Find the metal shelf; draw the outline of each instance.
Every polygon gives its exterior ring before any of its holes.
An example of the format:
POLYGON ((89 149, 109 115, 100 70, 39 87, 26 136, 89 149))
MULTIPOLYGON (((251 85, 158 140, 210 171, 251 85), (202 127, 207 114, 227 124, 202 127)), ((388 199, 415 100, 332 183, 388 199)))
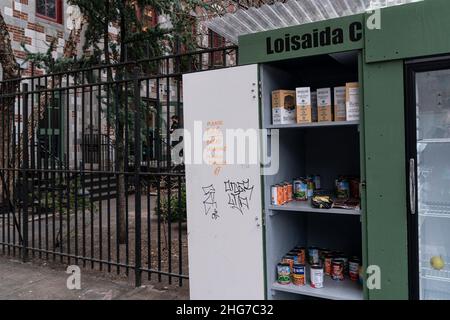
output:
POLYGON ((360 124, 359 121, 331 121, 329 122, 320 122, 306 123, 298 124, 276 125, 271 125, 267 126, 267 129, 305 129, 310 128, 331 127, 353 126, 357 126, 360 124))
POLYGON ((358 217, 361 213, 361 209, 341 209, 337 208, 325 209, 319 209, 312 207, 309 201, 293 201, 288 203, 281 206, 274 206, 272 205, 267 208, 272 211, 269 215, 272 215, 278 211, 302 212, 320 213, 327 214, 357 215, 358 217))
POLYGON ((447 218, 450 218, 450 206, 448 205, 421 205, 419 208, 419 216, 424 217, 447 218))
POLYGON ((436 270, 432 268, 428 267, 422 267, 420 276, 424 279, 433 280, 444 282, 450 282, 450 267, 448 262, 443 270, 436 270))
POLYGON ((427 144, 442 143, 450 143, 450 138, 439 138, 435 139, 426 139, 418 140, 417 143, 427 144))
MULTIPOLYGON (((363 287, 358 283, 347 278, 343 281, 332 280, 330 276, 324 275, 324 287, 319 289, 311 287, 307 280, 305 286, 296 286, 292 284, 287 285, 283 285, 276 282, 272 284, 272 290, 291 293, 331 300, 363 300, 363 287)), ((308 273, 309 267, 306 273, 308 273)))

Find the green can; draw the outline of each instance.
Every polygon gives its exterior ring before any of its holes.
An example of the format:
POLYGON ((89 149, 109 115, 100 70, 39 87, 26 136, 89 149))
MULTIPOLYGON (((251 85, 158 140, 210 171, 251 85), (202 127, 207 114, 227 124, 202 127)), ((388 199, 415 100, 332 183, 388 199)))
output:
POLYGON ((289 264, 285 263, 281 263, 277 265, 277 281, 278 283, 283 285, 287 285, 291 283, 291 268, 289 264))

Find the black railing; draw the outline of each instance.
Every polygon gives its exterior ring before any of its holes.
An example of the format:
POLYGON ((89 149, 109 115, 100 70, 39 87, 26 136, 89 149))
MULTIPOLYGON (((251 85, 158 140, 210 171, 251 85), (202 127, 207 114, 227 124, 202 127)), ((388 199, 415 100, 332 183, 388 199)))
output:
POLYGON ((50 260, 67 265, 76 264, 84 267, 122 274, 134 274, 136 285, 140 285, 142 278, 181 284, 188 278, 187 259, 186 209, 184 193, 185 179, 183 166, 175 166, 171 153, 170 128, 172 116, 176 114, 182 124, 182 74, 235 66, 237 57, 237 47, 226 47, 154 58, 114 65, 107 65, 0 82, 0 193, 0 254, 18 256, 25 260, 37 258, 50 260), (39 125, 48 107, 62 111, 45 120, 46 129, 44 143, 40 134, 39 125), (222 64, 218 63, 217 54, 222 54, 222 64))

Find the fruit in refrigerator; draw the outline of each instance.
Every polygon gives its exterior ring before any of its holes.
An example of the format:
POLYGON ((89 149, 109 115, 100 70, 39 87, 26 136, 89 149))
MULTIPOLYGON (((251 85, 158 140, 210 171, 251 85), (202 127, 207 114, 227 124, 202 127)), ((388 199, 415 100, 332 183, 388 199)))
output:
POLYGON ((434 256, 430 259, 430 263, 433 268, 437 270, 442 270, 444 268, 445 264, 445 262, 441 256, 434 256))

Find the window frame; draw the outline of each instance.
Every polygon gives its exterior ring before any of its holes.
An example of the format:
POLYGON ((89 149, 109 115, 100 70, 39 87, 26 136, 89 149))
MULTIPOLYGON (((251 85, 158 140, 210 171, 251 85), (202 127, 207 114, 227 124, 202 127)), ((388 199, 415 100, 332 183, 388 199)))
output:
POLYGON ((38 13, 38 1, 40 0, 36 0, 35 5, 35 11, 36 17, 49 21, 60 24, 64 23, 63 22, 63 13, 62 8, 63 10, 63 5, 62 0, 53 0, 55 1, 56 13, 56 18, 53 18, 40 13, 38 13))

